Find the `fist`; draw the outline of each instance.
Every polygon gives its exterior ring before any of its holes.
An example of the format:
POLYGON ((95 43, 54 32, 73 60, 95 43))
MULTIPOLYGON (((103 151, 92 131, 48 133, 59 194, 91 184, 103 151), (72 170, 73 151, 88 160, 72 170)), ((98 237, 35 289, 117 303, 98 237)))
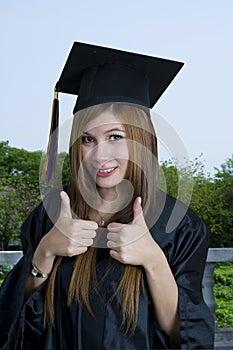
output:
POLYGON ((108 240, 107 246, 110 248, 110 255, 117 260, 124 264, 140 265, 144 266, 147 262, 148 256, 148 248, 150 251, 152 246, 156 244, 151 235, 146 225, 141 204, 141 197, 137 197, 134 203, 133 208, 133 219, 132 223, 128 224, 110 223, 107 228, 108 228, 109 232, 107 236, 108 240))
POLYGON ((61 200, 61 206, 59 216, 55 225, 47 234, 44 238, 46 246, 45 247, 47 255, 54 256, 70 256, 78 255, 83 253, 93 244, 93 240, 96 235, 96 230, 98 227, 97 223, 93 221, 77 219, 73 219, 72 217, 69 197, 66 192, 62 191, 60 194, 61 200))

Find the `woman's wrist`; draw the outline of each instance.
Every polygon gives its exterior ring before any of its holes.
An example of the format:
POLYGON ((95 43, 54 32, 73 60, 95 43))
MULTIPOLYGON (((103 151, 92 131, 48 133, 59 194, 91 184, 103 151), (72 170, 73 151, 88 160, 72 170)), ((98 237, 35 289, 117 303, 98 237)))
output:
POLYGON ((43 247, 46 246, 40 243, 37 248, 33 256, 32 260, 32 264, 36 267, 38 271, 44 274, 50 274, 50 273, 52 269, 55 258, 55 256, 48 254, 47 250, 43 247))
POLYGON ((31 273, 32 276, 37 278, 41 278, 45 279, 49 277, 50 273, 45 273, 39 270, 36 265, 32 262, 32 266, 31 273))
POLYGON ((157 271, 162 267, 162 266, 167 265, 167 260, 163 252, 156 242, 154 242, 154 246, 150 246, 148 251, 146 255, 146 259, 143 265, 143 267, 146 273, 154 275, 153 274, 157 271))
POLYGON ((32 261, 32 267, 33 267, 37 270, 42 274, 48 275, 50 274, 53 267, 54 259, 55 258, 43 258, 39 256, 34 254, 32 261))

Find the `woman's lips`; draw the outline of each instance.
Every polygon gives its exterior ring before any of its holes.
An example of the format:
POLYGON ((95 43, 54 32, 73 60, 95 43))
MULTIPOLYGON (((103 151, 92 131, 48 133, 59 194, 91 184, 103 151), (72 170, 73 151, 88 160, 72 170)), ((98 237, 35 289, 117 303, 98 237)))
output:
POLYGON ((96 175, 102 177, 106 177, 112 175, 113 172, 115 171, 116 167, 110 167, 112 168, 99 169, 96 171, 96 175))

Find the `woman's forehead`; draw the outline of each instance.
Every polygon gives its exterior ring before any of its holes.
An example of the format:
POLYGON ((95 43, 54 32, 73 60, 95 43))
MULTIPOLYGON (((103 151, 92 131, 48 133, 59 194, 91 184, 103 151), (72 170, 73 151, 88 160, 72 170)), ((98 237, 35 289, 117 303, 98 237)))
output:
POLYGON ((109 129, 117 128, 125 129, 123 124, 120 119, 111 112, 109 111, 105 111, 87 123, 84 129, 84 131, 89 131, 93 129, 101 127, 106 129, 111 128, 109 129))

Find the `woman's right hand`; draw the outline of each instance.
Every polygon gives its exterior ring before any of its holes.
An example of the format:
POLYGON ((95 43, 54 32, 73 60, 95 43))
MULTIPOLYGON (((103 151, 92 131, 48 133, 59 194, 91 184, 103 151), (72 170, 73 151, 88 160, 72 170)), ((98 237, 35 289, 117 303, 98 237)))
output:
POLYGON ((47 273, 51 271, 55 257, 58 256, 68 256, 70 257, 81 254, 87 251, 88 247, 91 246, 96 235, 96 230, 98 227, 97 223, 89 220, 73 219, 71 214, 70 201, 69 197, 66 192, 62 191, 60 194, 61 198, 61 207, 59 216, 57 222, 53 227, 41 240, 33 256, 33 262, 42 272, 47 273))

